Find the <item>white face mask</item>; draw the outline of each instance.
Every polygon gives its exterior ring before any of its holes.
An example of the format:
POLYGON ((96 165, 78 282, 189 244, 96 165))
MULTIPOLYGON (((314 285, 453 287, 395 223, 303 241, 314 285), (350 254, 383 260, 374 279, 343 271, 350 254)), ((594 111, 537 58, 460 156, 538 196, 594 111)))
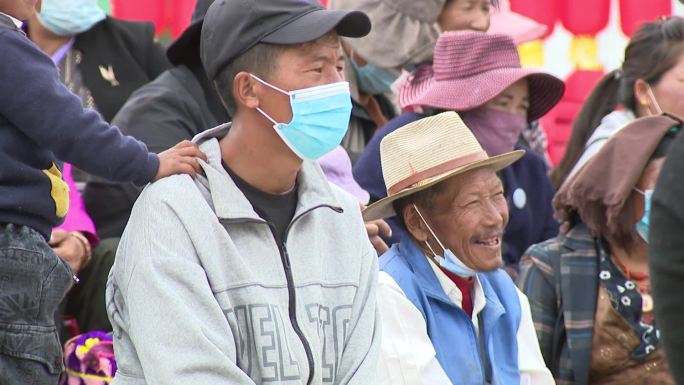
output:
POLYGON ((435 258, 441 267, 461 277, 468 278, 475 276, 477 272, 463 263, 450 249, 446 249, 437 237, 420 212, 415 204, 412 205, 432 236, 443 250, 443 257, 436 254, 430 245, 429 242, 425 241, 424 242, 435 258))

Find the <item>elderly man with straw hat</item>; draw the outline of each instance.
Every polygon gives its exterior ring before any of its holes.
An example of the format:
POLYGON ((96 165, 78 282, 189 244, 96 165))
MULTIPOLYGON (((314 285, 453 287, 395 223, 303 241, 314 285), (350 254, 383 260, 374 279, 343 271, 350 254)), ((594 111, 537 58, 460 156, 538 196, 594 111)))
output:
POLYGON ((363 213, 366 220, 385 218, 396 215, 408 231, 402 239, 380 258, 378 300, 383 322, 381 363, 378 377, 391 384, 502 384, 554 384, 553 379, 543 360, 533 327, 528 301, 501 267, 503 262, 501 248, 503 230, 508 220, 508 210, 502 183, 495 172, 522 158, 524 151, 518 150, 489 157, 456 112, 446 112, 411 123, 387 135, 381 143, 382 172, 387 186, 387 197, 368 207, 363 213))

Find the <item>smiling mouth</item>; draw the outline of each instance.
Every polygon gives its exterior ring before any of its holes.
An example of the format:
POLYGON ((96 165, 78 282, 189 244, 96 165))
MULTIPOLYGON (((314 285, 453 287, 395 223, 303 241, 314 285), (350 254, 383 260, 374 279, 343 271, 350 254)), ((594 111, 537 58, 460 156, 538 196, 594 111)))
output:
POLYGON ((499 236, 492 236, 494 237, 485 238, 481 238, 475 241, 475 245, 476 244, 480 246, 495 248, 500 246, 501 242, 501 237, 499 236))

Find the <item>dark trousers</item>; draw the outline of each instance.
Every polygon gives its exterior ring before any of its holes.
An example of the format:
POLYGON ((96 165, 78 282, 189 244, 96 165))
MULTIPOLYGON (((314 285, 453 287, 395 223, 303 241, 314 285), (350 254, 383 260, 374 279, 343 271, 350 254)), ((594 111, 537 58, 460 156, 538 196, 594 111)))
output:
POLYGON ((57 308, 72 284, 72 272, 68 264, 55 254, 41 235, 30 227, 2 224, 0 228, 0 383, 4 385, 57 384, 63 365, 62 350, 54 320, 57 308))

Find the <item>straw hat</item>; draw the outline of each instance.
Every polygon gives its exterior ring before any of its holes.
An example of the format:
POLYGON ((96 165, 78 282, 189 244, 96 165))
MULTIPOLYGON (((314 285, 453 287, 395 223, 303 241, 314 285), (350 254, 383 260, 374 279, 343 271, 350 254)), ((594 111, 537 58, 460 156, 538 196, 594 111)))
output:
POLYGON ((363 213, 364 220, 375 220, 396 215, 392 203, 398 199, 428 188, 453 176, 482 167, 491 167, 497 171, 506 167, 523 156, 526 151, 518 150, 491 157, 484 151, 477 140, 456 112, 446 112, 413 122, 396 130, 385 137, 380 144, 380 151, 383 176, 387 190, 387 197, 367 207, 363 213))
POLYGON ((468 111, 484 105, 520 79, 527 78, 529 86, 530 104, 528 111, 528 121, 538 120, 559 101, 564 91, 563 81, 540 70, 521 68, 518 51, 512 37, 502 34, 493 34, 471 31, 445 32, 437 39, 432 66, 419 67, 402 86, 399 97, 400 107, 422 106, 460 111, 468 111))

